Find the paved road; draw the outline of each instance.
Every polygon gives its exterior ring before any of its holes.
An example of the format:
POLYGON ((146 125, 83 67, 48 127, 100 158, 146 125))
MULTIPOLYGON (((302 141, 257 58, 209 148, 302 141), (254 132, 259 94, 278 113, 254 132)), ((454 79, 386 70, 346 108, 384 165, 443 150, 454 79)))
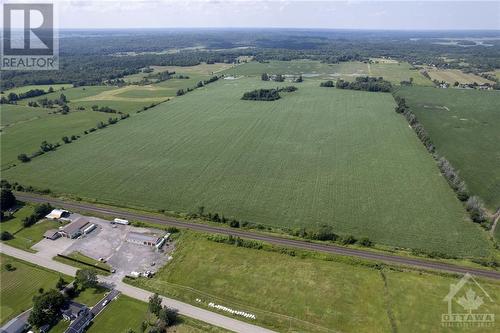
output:
POLYGON ((270 243, 280 245, 308 250, 312 250, 335 254, 355 257, 393 264, 414 266, 419 268, 430 269, 462 274, 467 273, 477 276, 500 280, 500 272, 460 266, 451 264, 431 261, 423 259, 411 258, 359 249, 348 248, 334 245, 313 243, 302 240, 295 240, 283 238, 278 236, 266 235, 243 230, 212 226, 199 223, 188 222, 165 217, 158 217, 142 214, 130 212, 117 208, 104 208, 93 204, 72 202, 30 194, 17 192, 16 197, 20 200, 29 202, 42 203, 48 202, 58 207, 69 209, 80 209, 90 212, 101 213, 133 220, 138 220, 153 223, 191 229, 204 232, 223 234, 236 236, 270 243))
MULTIPOLYGON (((273 331, 228 317, 200 308, 173 299, 167 298, 162 296, 162 304, 174 309, 177 309, 179 314, 187 316, 217 326, 236 332, 255 333, 273 333, 273 331)), ((20 250, 4 244, 0 242, 0 252, 10 256, 42 266, 68 275, 75 276, 77 269, 71 266, 48 259, 42 258, 33 253, 20 250)), ((119 282, 113 281, 111 277, 105 277, 99 276, 99 281, 106 284, 111 285, 118 291, 130 297, 147 302, 152 293, 139 288, 128 285, 120 281, 119 282)))
POLYGON ((94 317, 98 315, 105 307, 107 303, 108 303, 117 296, 121 293, 117 290, 113 288, 105 297, 92 307, 91 311, 94 317))

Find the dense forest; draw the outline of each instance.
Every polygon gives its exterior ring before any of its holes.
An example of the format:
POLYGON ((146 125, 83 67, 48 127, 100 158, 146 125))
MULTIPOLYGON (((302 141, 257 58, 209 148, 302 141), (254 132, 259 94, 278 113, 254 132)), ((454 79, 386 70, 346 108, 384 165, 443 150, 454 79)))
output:
POLYGON ((442 68, 460 68, 472 72, 484 72, 500 67, 500 43, 496 32, 485 31, 465 32, 409 32, 330 30, 248 29, 214 30, 207 29, 199 30, 183 29, 175 30, 150 29, 152 30, 118 30, 92 31, 64 30, 60 32, 60 69, 56 71, 6 71, 2 73, 1 90, 29 84, 71 83, 76 86, 83 85, 95 85, 136 73, 142 68, 152 65, 167 65, 190 66, 205 62, 209 63, 218 62, 234 63, 241 56, 251 56, 260 61, 276 60, 311 59, 329 63, 355 60, 364 61, 371 57, 389 57, 407 61, 414 64, 427 64, 442 68), (472 38, 481 37, 484 45, 473 46, 465 37, 472 38), (447 44, 442 41, 456 38, 456 44, 447 44))

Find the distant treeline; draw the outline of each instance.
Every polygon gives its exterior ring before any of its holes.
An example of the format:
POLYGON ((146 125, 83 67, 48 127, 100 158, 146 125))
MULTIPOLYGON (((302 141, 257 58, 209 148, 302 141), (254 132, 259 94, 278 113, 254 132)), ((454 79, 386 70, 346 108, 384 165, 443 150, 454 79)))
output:
POLYGON ((292 92, 298 90, 298 88, 294 86, 288 86, 280 88, 272 89, 259 89, 244 93, 241 99, 246 100, 271 101, 273 101, 281 98, 279 92, 292 92))
POLYGON ((351 82, 345 81, 341 79, 337 80, 335 87, 339 89, 346 89, 367 91, 374 92, 391 92, 392 86, 390 82, 385 80, 381 77, 376 78, 372 77, 356 77, 355 81, 351 82))

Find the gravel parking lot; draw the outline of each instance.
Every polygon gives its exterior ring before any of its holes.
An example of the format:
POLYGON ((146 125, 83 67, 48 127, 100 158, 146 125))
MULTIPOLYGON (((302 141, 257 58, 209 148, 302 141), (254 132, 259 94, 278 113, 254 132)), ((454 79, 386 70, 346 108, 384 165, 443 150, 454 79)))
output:
MULTIPOLYGON (((129 225, 111 224, 109 221, 94 217, 83 216, 87 220, 91 223, 95 224, 96 228, 87 235, 83 235, 77 239, 71 240, 64 238, 60 238, 56 240, 44 240, 39 243, 40 249, 47 248, 45 252, 49 253, 50 247, 57 252, 52 251, 52 257, 58 253, 68 255, 74 252, 79 252, 87 256, 98 260, 102 258, 117 271, 112 276, 117 279, 121 280, 125 275, 129 274, 133 271, 144 272, 148 270, 153 272, 156 271, 168 261, 169 254, 173 249, 173 244, 167 241, 160 251, 154 247, 126 242, 127 234, 131 232, 153 234, 159 237, 163 237, 166 232, 161 230, 135 227, 129 225)), ((82 216, 78 214, 71 214, 70 219, 74 220, 82 216)))

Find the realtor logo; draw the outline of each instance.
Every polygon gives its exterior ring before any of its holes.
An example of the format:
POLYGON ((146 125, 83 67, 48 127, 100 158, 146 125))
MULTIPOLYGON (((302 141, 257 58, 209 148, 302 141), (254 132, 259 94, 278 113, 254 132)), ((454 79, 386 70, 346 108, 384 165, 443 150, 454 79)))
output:
POLYGON ((55 37, 54 20, 54 5, 51 3, 6 3, 2 5, 3 13, 3 28, 1 70, 53 70, 58 69, 58 42, 55 37))
POLYGON ((443 300, 448 306, 448 312, 442 314, 441 323, 442 327, 494 327, 495 315, 486 311, 488 304, 493 304, 494 302, 490 296, 474 278, 471 274, 466 273, 458 283, 454 284, 450 284, 450 290, 443 300))

